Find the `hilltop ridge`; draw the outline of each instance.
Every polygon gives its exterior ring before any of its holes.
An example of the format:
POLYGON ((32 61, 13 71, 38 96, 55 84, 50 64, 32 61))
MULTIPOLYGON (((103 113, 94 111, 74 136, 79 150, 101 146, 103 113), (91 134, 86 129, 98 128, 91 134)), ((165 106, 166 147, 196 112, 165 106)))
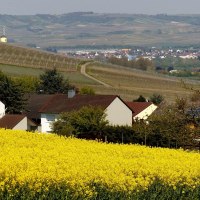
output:
POLYGON ((131 46, 179 46, 198 45, 200 42, 199 36, 200 30, 200 15, 167 15, 163 14, 155 15, 133 14, 102 14, 90 12, 74 12, 76 13, 71 13, 59 15, 44 14, 15 16, 11 15, 0 15, 0 26, 6 26, 6 32, 8 37, 8 41, 26 46, 33 45, 39 46, 42 48, 55 47, 59 48, 80 47, 109 47, 118 46, 122 47, 131 46))

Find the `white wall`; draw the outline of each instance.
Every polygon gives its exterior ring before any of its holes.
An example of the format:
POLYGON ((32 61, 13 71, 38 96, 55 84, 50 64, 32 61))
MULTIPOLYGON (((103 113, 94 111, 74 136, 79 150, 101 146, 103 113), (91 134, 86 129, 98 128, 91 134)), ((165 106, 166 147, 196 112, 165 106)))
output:
POLYGON ((106 115, 106 120, 108 120, 110 125, 125 125, 132 126, 132 112, 117 96, 114 101, 109 105, 105 111, 106 115))
POLYGON ((151 105, 137 115, 136 116, 135 115, 133 119, 138 119, 138 120, 142 119, 146 120, 157 108, 157 106, 153 104, 151 104, 151 105))
POLYGON ((57 120, 58 116, 57 114, 43 114, 45 113, 41 114, 41 132, 48 133, 48 132, 52 132, 52 127, 51 129, 53 122, 55 122, 57 120))
POLYGON ((7 43, 7 38, 5 37, 1 37, 0 40, 0 42, 5 43, 7 43))
POLYGON ((5 106, 0 100, 0 118, 2 118, 5 114, 5 106))
POLYGON ((25 130, 25 132, 28 128, 28 126, 27 117, 24 117, 23 120, 22 120, 11 130, 25 130))

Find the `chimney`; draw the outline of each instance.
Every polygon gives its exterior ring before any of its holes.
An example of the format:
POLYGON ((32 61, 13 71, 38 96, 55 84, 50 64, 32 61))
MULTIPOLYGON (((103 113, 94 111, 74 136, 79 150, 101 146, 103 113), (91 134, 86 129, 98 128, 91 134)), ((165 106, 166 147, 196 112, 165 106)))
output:
POLYGON ((68 98, 73 98, 74 97, 76 93, 75 89, 69 89, 68 92, 68 98))

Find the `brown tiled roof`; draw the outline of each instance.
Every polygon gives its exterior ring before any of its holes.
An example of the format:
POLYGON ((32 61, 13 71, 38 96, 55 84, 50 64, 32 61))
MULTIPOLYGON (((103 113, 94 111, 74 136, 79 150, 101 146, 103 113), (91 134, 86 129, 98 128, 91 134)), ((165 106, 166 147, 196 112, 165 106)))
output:
POLYGON ((23 115, 17 115, 11 114, 7 114, 2 118, 0 120, 0 128, 4 128, 11 129, 13 128, 21 121, 27 116, 23 115))
POLYGON ((133 117, 137 116, 137 115, 148 107, 153 103, 151 102, 126 102, 126 103, 131 110, 133 111, 133 117))
POLYGON ((54 95, 43 95, 33 94, 26 98, 28 99, 27 104, 26 110, 28 110, 24 113, 26 114, 28 118, 32 119, 36 118, 34 119, 39 119, 40 117, 40 113, 38 112, 40 108, 50 100, 54 95))
POLYGON ((56 113, 68 112, 73 110, 77 110, 84 106, 99 106, 103 108, 104 109, 106 109, 117 96, 115 95, 77 95, 72 98, 68 98, 68 96, 64 94, 59 94, 52 96, 46 103, 46 104, 38 110, 41 113, 56 113))

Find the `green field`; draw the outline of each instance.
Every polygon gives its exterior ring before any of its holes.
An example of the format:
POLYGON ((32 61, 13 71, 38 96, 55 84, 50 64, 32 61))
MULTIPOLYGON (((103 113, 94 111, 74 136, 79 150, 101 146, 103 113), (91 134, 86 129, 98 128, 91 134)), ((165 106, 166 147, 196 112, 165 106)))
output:
MULTIPOLYGON (((1 64, 0 67, 0 71, 1 71, 6 74, 10 76, 18 77, 19 76, 34 76, 39 77, 39 75, 45 72, 45 69, 40 69, 27 67, 23 67, 11 65, 5 65, 1 64)), ((78 71, 68 71, 70 72, 65 71, 61 71, 61 74, 73 84, 76 84, 77 86, 86 85, 98 85, 96 82, 84 76, 78 71)))
MULTIPOLYGON (((159 74, 144 72, 145 71, 134 70, 122 67, 118 67, 110 65, 100 64, 93 63, 87 66, 87 73, 96 78, 112 86, 110 87, 106 87, 86 77, 79 72, 81 71, 67 72, 60 71, 63 75, 66 78, 73 84, 80 88, 87 86, 91 87, 99 94, 107 94, 120 95, 123 99, 131 101, 141 95, 147 98, 151 96, 154 93, 158 93, 164 96, 165 100, 171 102, 175 101, 176 97, 189 97, 193 93, 189 90, 186 90, 183 86, 181 78, 167 77, 159 74)), ((11 76, 38 76, 46 71, 44 69, 40 69, 7 65, 0 65, 0 70, 5 73, 11 76)), ((200 89, 200 81, 193 81, 186 79, 183 81, 190 87, 196 88, 200 89)))

